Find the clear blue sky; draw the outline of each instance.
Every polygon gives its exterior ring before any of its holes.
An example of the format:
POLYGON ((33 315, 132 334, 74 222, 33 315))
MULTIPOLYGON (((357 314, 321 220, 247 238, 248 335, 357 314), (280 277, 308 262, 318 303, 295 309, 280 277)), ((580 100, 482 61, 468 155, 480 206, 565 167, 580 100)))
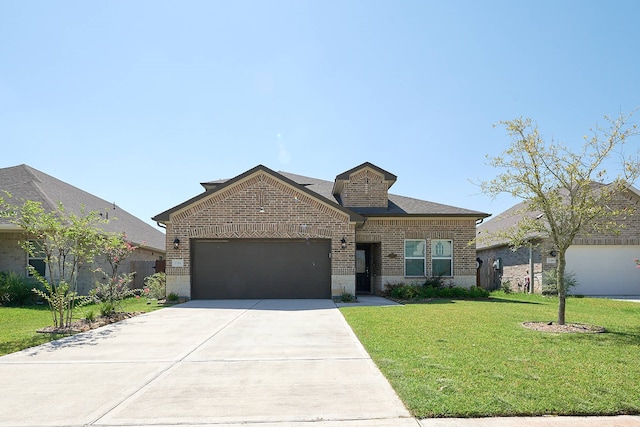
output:
POLYGON ((640 107, 640 2, 634 0, 604 1, 535 0, 527 1, 367 1, 55 1, 0 0, 0 167, 27 164, 116 204, 151 224, 153 216, 202 192, 199 182, 235 176, 259 164, 275 169, 329 180, 366 160, 398 176, 393 193, 496 214, 516 203, 508 198, 489 199, 471 182, 492 177, 497 173, 486 165, 486 155, 497 155, 509 145, 507 134, 492 124, 524 115, 537 121, 543 136, 578 146, 584 136, 605 114, 614 115, 640 107))

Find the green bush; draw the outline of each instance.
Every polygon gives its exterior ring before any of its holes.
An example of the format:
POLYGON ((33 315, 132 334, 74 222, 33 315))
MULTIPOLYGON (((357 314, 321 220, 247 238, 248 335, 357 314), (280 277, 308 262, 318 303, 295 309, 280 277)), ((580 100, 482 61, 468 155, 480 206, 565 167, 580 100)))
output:
MULTIPOLYGON (((552 269, 554 270, 544 271, 542 277, 542 295, 558 295, 557 286, 557 269, 552 269)), ((573 272, 565 272, 564 279, 565 289, 567 295, 571 294, 572 290, 578 283, 573 272)))
POLYGON ((444 283, 442 277, 428 277, 422 285, 424 287, 432 287, 437 289, 441 289, 444 288, 444 283))
POLYGON ((158 272, 150 276, 145 277, 144 280, 145 287, 144 290, 144 294, 147 298, 160 300, 165 298, 166 294, 166 274, 162 272, 158 272))
POLYGON ((468 289, 460 287, 452 286, 445 287, 440 280, 440 287, 430 285, 426 286, 424 285, 418 286, 401 283, 393 284, 387 284, 384 295, 394 299, 406 300, 406 301, 436 298, 449 298, 454 299, 477 298, 489 298, 489 292, 481 288, 474 286, 468 289))
POLYGON ((0 304, 14 306, 29 305, 34 304, 36 297, 32 290, 34 288, 39 288, 38 283, 32 279, 26 278, 14 272, 0 272, 0 304))
POLYGON ((501 285, 501 289, 505 294, 509 294, 513 292, 512 291, 511 282, 508 280, 504 280, 501 285))
POLYGON ((100 303, 99 307, 100 315, 103 317, 109 317, 116 313, 117 305, 118 304, 114 301, 104 301, 100 303))

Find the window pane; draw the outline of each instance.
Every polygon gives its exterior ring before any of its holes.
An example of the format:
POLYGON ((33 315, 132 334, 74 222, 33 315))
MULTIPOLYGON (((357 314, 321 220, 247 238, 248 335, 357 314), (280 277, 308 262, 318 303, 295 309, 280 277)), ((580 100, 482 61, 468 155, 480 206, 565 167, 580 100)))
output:
POLYGON ((405 259, 405 276, 424 276, 424 259, 405 259))
POLYGON ((33 267, 37 271, 40 276, 44 277, 45 275, 45 271, 46 265, 44 260, 42 259, 35 259, 31 258, 30 260, 29 258, 29 265, 33 267))
POLYGON ((432 259, 432 269, 434 277, 441 276, 452 276, 451 265, 451 259, 432 259))
POLYGON ((405 243, 405 257, 425 257, 425 240, 406 240, 405 243))
POLYGON ((366 273, 366 254, 365 250, 356 250, 356 273, 366 273))
POLYGON ((432 240, 432 257, 452 257, 452 240, 432 240))

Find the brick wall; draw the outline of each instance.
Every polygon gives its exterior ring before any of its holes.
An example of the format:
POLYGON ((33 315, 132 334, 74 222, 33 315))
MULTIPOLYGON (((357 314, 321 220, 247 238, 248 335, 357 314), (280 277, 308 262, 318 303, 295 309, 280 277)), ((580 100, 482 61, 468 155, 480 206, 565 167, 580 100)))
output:
POLYGON ((404 239, 426 239, 427 258, 426 267, 426 275, 431 277, 431 239, 449 239, 453 241, 453 277, 450 281, 455 285, 468 287, 475 284, 476 266, 475 244, 468 244, 475 238, 475 220, 466 218, 455 219, 451 218, 369 218, 363 226, 356 231, 356 241, 362 243, 379 243, 372 255, 374 259, 374 274, 380 274, 373 278, 374 292, 378 293, 382 291, 387 284, 401 281, 408 282, 420 282, 419 278, 404 276, 404 239))
POLYGON ((190 239, 211 238, 316 238, 330 239, 332 251, 331 269, 333 294, 338 295, 344 291, 355 293, 355 228, 348 215, 265 173, 260 171, 173 214, 166 230, 167 248, 167 292, 175 292, 182 296, 190 297, 190 239), (172 248, 175 237, 181 241, 179 249, 172 248), (173 267, 173 260, 181 260, 183 267, 173 267), (341 238, 347 240, 347 249, 341 249, 341 238))
POLYGON ((26 268, 27 264, 27 256, 23 249, 19 245, 19 241, 24 238, 22 233, 10 232, 0 232, 0 271, 7 272, 11 271, 26 276, 27 272, 26 268))
POLYGON ((384 180, 384 176, 369 169, 364 169, 350 176, 348 181, 344 183, 341 194, 340 194, 343 206, 348 207, 386 207, 388 203, 388 185, 384 180))

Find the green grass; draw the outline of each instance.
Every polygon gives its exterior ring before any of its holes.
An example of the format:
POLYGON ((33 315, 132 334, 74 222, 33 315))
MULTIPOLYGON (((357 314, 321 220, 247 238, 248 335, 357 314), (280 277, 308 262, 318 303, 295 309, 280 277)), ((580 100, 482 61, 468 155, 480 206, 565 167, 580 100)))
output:
POLYGON ((525 321, 555 321, 557 314, 557 299, 533 295, 496 293, 488 300, 464 301, 438 300, 428 304, 407 305, 402 307, 344 307, 341 311, 367 350, 415 417, 474 417, 557 414, 566 415, 640 414, 640 304, 588 298, 567 300, 567 322, 595 324, 606 327, 608 334, 549 334, 526 329, 520 325, 525 321))
MULTIPOLYGON (((66 335, 56 334, 43 334, 35 332, 39 329, 53 324, 51 314, 47 307, 43 306, 13 307, 0 306, 0 356, 38 345, 61 338, 66 335)), ((157 305, 155 300, 148 306, 145 299, 130 298, 122 302, 123 311, 132 312, 140 311, 147 312, 163 307, 157 305)), ((84 317, 85 310, 93 308, 97 316, 100 310, 95 305, 74 309, 74 318, 79 319, 84 317)))

